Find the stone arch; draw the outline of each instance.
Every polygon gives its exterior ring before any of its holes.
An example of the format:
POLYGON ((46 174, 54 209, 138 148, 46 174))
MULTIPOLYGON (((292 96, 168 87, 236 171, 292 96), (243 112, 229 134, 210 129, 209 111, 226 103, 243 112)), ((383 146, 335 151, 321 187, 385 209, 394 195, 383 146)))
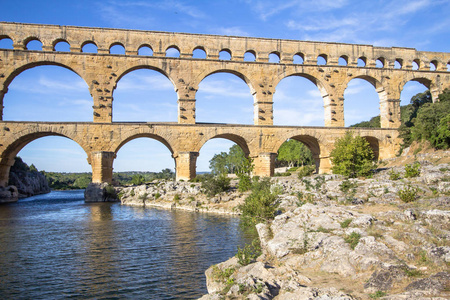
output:
POLYGON ((320 143, 319 139, 311 135, 305 134, 293 134, 295 135, 290 134, 289 136, 284 136, 287 137, 283 140, 278 141, 278 142, 274 150, 277 153, 282 144, 286 141, 290 139, 293 139, 302 143, 310 150, 312 154, 315 161, 316 169, 317 173, 319 173, 320 165, 320 160, 321 150, 320 143))
POLYGON ((303 64, 305 60, 305 56, 304 53, 300 52, 297 52, 297 53, 293 55, 293 63, 296 64, 303 64))
POLYGON ((10 36, 6 35, 0 35, 0 42, 3 42, 1 41, 6 40, 8 44, 11 44, 6 46, 8 47, 6 47, 0 46, 0 49, 13 49, 13 46, 14 42, 12 38, 10 36))
POLYGON ((347 66, 349 61, 349 56, 347 55, 341 55, 338 60, 338 65, 345 66, 347 66))
POLYGON ((10 167, 13 165, 15 156, 29 143, 40 138, 50 136, 58 136, 67 138, 78 144, 86 153, 88 162, 90 162, 90 148, 83 140, 76 135, 76 130, 73 131, 74 135, 68 134, 70 132, 61 126, 51 126, 48 128, 42 129, 38 127, 34 128, 31 130, 24 130, 13 135, 14 140, 10 141, 5 148, 5 150, 1 153, 0 162, 0 186, 6 186, 8 183, 10 167))
POLYGON ((155 71, 161 74, 167 78, 171 81, 174 87, 175 90, 176 88, 176 83, 174 79, 167 73, 163 70, 157 67, 148 65, 137 65, 135 66, 122 71, 119 75, 118 73, 117 80, 116 78, 113 90, 114 89, 117 87, 117 83, 126 75, 131 72, 134 71, 141 69, 147 69, 155 71))
POLYGON ((98 46, 94 41, 88 40, 82 43, 80 47, 81 51, 81 52, 86 53, 91 53, 89 52, 83 52, 83 48, 88 45, 92 45, 96 47, 96 51, 93 53, 98 53, 98 46))
POLYGON ((257 58, 257 56, 256 51, 252 50, 247 50, 244 54, 244 61, 255 62, 257 58))
POLYGON ((202 81, 207 77, 214 74, 221 73, 227 73, 232 74, 238 77, 244 81, 249 87, 252 95, 256 92, 254 88, 254 86, 248 76, 247 76, 239 70, 236 70, 224 68, 222 68, 212 71, 207 71, 199 74, 196 79, 195 82, 195 88, 199 89, 198 88, 198 87, 201 81, 202 81))
POLYGON ((232 53, 230 49, 226 48, 219 50, 219 60, 223 60, 227 61, 232 60, 232 53), (224 58, 223 55, 227 55, 228 53, 229 57, 228 59, 228 57, 224 58))
POLYGON ((112 54, 111 51, 114 48, 112 47, 121 48, 119 49, 123 50, 121 54, 125 55, 124 54, 126 53, 126 49, 124 45, 120 42, 116 42, 112 43, 109 47, 109 53, 112 54))
POLYGON ((403 67, 403 59, 399 58, 396 58, 394 62, 394 68, 397 69, 402 69, 403 67))
POLYGON ((232 133, 220 133, 222 134, 217 134, 209 137, 205 137, 199 144, 198 149, 198 153, 204 145, 209 141, 213 139, 220 138, 226 139, 231 141, 238 145, 243 151, 247 157, 249 156, 251 152, 247 142, 246 139, 239 135, 232 133))
POLYGON ((153 55, 153 49, 150 44, 142 44, 138 47, 137 51, 139 56, 140 55, 146 55, 144 54, 140 54, 140 51, 143 49, 147 48, 151 50, 152 54, 149 56, 153 55))
POLYGON ((207 51, 206 51, 205 47, 201 46, 196 46, 192 51, 192 55, 194 55, 194 52, 197 51, 197 53, 201 53, 201 55, 202 57, 198 59, 206 59, 208 55, 207 51))
POLYGON ((362 56, 358 58, 357 61, 357 67, 366 67, 367 65, 367 58, 364 56, 362 56))
POLYGON ((324 83, 316 77, 313 75, 305 73, 299 73, 293 72, 295 73, 282 74, 284 75, 279 76, 273 80, 273 84, 275 87, 279 84, 282 79, 293 76, 299 76, 307 79, 317 86, 323 98, 328 98, 328 92, 324 83))
POLYGON ((328 55, 326 54, 319 54, 317 57, 317 65, 327 65, 328 63, 328 55))
MULTIPOLYGON (((383 110, 383 108, 382 103, 386 103, 388 99, 388 94, 385 87, 383 85, 378 79, 369 75, 359 75, 349 78, 348 80, 345 84, 344 97, 349 84, 353 79, 361 79, 367 82, 374 87, 375 91, 378 95, 378 105, 380 117, 381 127, 383 127, 383 125, 387 122, 384 120, 389 120, 389 111, 387 110, 383 110)), ((346 112, 345 103, 345 99, 344 100, 344 119, 345 117, 345 110, 346 112)))
POLYGON ((177 58, 181 56, 181 52, 180 48, 176 45, 171 45, 167 47, 165 51, 165 56, 168 57, 177 57, 177 58), (170 55, 170 51, 174 51, 173 50, 177 51, 177 53, 171 54, 170 55))
POLYGON ((73 72, 82 78, 87 85, 88 87, 89 85, 85 78, 81 75, 82 73, 62 63, 54 61, 37 61, 39 62, 28 63, 14 69, 6 78, 4 82, 4 90, 7 89, 10 84, 14 79, 16 77, 23 72, 27 70, 35 67, 48 65, 49 66, 55 66, 62 67, 69 70, 73 72))
POLYGON ((268 56, 269 62, 274 63, 280 63, 280 56, 281 58, 280 52, 276 51, 271 52, 268 56))
POLYGON ((24 39, 23 44, 25 49, 28 50, 29 50, 28 47, 30 46, 28 46, 30 42, 36 41, 41 43, 41 49, 39 50, 42 50, 43 43, 42 42, 39 38, 34 36, 31 36, 24 39))
POLYGON ((139 138, 150 138, 158 141, 165 145, 168 148, 172 155, 176 154, 176 150, 174 150, 174 149, 167 139, 157 134, 151 133, 141 133, 133 132, 129 134, 128 134, 125 138, 116 143, 112 146, 112 153, 113 151, 116 156, 118 152, 124 145, 132 140, 139 138))
POLYGON ((69 52, 70 50, 70 44, 67 40, 62 38, 59 38, 55 40, 52 43, 52 47, 53 51, 57 51, 56 48, 56 46, 60 43, 67 43, 69 46, 69 52))
POLYGON ((378 138, 371 136, 362 136, 369 144, 373 152, 374 156, 374 161, 378 161, 379 157, 380 151, 379 141, 378 138))

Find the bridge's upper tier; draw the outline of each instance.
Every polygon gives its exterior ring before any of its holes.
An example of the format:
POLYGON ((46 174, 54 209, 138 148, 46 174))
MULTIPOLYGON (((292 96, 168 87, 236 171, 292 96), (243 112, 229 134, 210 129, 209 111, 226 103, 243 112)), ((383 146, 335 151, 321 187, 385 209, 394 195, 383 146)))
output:
POLYGON ((100 54, 108 54, 112 46, 119 45, 124 46, 126 55, 137 55, 140 48, 145 47, 151 48, 154 56, 165 56, 167 49, 174 48, 178 50, 181 58, 191 58, 194 50, 200 49, 206 52, 206 59, 218 59, 221 51, 229 52, 232 61, 243 61, 245 53, 252 53, 255 57, 257 62, 269 62, 269 54, 277 54, 280 63, 292 63, 295 55, 301 56, 304 64, 317 64, 317 58, 322 57, 328 65, 337 65, 339 58, 345 59, 348 66, 356 66, 358 59, 362 60, 367 67, 375 67, 378 59, 385 68, 394 68, 395 62, 403 69, 413 69, 413 61, 420 70, 430 70, 430 63, 438 71, 447 71, 447 66, 450 62, 450 53, 416 51, 418 50, 412 48, 384 47, 377 47, 366 45, 318 42, 260 38, 195 34, 132 30, 82 27, 0 22, 0 39, 9 38, 13 41, 14 49, 26 50, 29 42, 38 39, 42 44, 42 51, 54 51, 56 44, 63 41, 69 43, 71 52, 81 52, 84 45, 91 43, 96 45, 100 54))

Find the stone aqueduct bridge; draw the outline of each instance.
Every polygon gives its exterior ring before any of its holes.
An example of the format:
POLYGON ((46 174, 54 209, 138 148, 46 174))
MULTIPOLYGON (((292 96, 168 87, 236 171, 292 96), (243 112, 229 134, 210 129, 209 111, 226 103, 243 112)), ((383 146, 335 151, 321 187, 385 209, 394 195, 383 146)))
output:
POLYGON ((398 148, 398 134, 396 129, 400 124, 400 94, 405 84, 411 80, 420 82, 430 89, 433 99, 446 88, 450 86, 450 72, 446 71, 450 60, 450 53, 424 52, 409 48, 388 48, 348 44, 175 33, 30 24, 0 22, 0 39, 8 38, 13 41, 13 49, 0 49, 0 116, 3 116, 3 99, 12 80, 23 71, 40 65, 57 65, 71 70, 84 79, 88 86, 93 99, 93 122, 20 122, 0 121, 0 186, 7 186, 9 170, 17 153, 30 142, 41 137, 52 135, 66 137, 78 143, 85 151, 92 168, 94 182, 111 182, 114 158, 118 150, 127 142, 138 137, 149 137, 162 142, 171 151, 176 163, 177 179, 189 179, 195 177, 196 159, 203 144, 213 138, 226 138, 238 144, 246 154, 254 158, 256 175, 268 176, 273 174, 274 160, 278 149, 285 140, 293 138, 305 143, 312 151, 320 172, 330 171, 329 154, 336 139, 349 130, 367 138, 380 159, 393 156, 398 148), (178 96, 178 123, 112 123, 112 110, 113 92, 119 80, 127 73, 142 68, 156 70, 171 80, 178 96), (197 124, 195 117, 195 99, 199 84, 206 76, 220 72, 228 72, 236 75, 246 82, 254 98, 254 125, 197 124), (318 87, 323 98, 325 127, 273 126, 273 94, 278 83, 287 76, 300 76, 308 79, 318 87), (380 99, 381 129, 354 129, 344 128, 344 91, 349 81, 355 78, 365 79, 375 87, 380 99), (27 50, 28 42, 38 39, 42 44, 42 51, 27 50), (70 45, 70 52, 55 52, 55 45, 63 41, 70 45), (125 55, 110 54, 110 48, 119 44, 125 48, 125 55), (98 53, 82 53, 85 44, 96 44, 98 53), (140 47, 150 47, 154 53, 150 56, 137 55, 140 47), (179 57, 166 57, 166 49, 174 48, 179 51, 179 57), (195 49, 202 49, 206 55, 204 59, 192 58, 195 49), (220 51, 229 52, 231 60, 219 60, 220 51), (255 61, 244 61, 245 53, 253 53, 255 61), (294 64, 293 58, 296 54, 303 59, 303 64, 294 64), (269 54, 277 55, 280 62, 269 62, 269 54), (317 57, 321 57, 327 62, 323 65, 317 65, 317 57), (347 61, 345 66, 338 64, 339 57, 347 61), (366 64, 362 67, 357 65, 359 59, 366 64), (376 60, 382 63, 383 67, 376 67, 376 60), (419 69, 413 70, 413 62, 419 69), (394 68, 396 62, 401 68, 394 68), (430 63, 435 67, 430 70, 430 63))

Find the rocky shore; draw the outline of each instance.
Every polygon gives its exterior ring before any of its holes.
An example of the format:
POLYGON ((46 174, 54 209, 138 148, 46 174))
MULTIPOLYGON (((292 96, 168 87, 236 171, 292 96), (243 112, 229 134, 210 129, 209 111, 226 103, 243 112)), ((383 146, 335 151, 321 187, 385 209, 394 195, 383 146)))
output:
MULTIPOLYGON (((386 162, 371 179, 348 179, 338 175, 315 175, 299 179, 294 172, 290 177, 272 177, 272 184, 283 192, 279 197, 279 213, 271 222, 256 225, 263 254, 250 264, 242 266, 235 257, 211 267, 206 271, 208 295, 202 296, 202 300, 215 299, 448 299, 450 295, 450 165, 448 161, 449 151, 437 155, 432 153, 415 156, 411 159, 399 158, 408 164, 408 171, 395 160, 386 162), (420 173, 413 177, 409 177, 415 159, 420 173)), ((203 194, 199 183, 181 182, 155 182, 147 185, 120 188, 119 192, 122 204, 234 214, 238 213, 236 206, 243 202, 247 194, 237 192, 235 188, 210 199, 203 194)))

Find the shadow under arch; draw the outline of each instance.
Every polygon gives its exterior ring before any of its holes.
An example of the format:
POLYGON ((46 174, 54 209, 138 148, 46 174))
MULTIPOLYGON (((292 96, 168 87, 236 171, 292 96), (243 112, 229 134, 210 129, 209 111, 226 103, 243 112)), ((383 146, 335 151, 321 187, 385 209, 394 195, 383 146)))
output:
POLYGON ((315 162, 316 170, 317 173, 319 173, 320 163, 320 154, 321 152, 319 142, 317 138, 309 135, 296 135, 288 138, 280 144, 276 150, 277 154, 282 144, 288 140, 292 139, 302 143, 311 151, 313 158, 315 162))
POLYGON ((90 162, 90 150, 88 146, 84 144, 76 138, 70 136, 63 133, 46 130, 44 131, 39 131, 23 135, 17 138, 11 143, 7 146, 5 150, 1 153, 0 162, 0 186, 4 185, 8 183, 9 175, 9 171, 11 166, 14 159, 21 150, 30 143, 38 139, 51 136, 61 137, 66 138, 74 142, 83 149, 86 155, 87 162, 90 162))
POLYGON ((368 136, 362 136, 369 144, 373 152, 374 156, 374 161, 378 161, 379 157, 379 141, 376 137, 368 136))

